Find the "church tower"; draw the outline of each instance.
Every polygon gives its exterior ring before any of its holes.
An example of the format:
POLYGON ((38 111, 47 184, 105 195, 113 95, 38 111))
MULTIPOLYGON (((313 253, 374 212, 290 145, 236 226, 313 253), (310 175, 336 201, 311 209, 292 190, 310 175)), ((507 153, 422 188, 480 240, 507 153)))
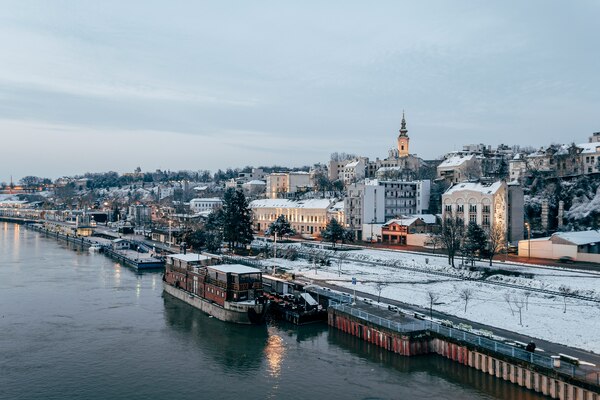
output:
POLYGON ((407 134, 408 132, 406 125, 405 117, 403 111, 403 115, 401 123, 401 129, 399 130, 398 143, 398 153, 399 157, 405 157, 409 155, 409 138, 407 134))

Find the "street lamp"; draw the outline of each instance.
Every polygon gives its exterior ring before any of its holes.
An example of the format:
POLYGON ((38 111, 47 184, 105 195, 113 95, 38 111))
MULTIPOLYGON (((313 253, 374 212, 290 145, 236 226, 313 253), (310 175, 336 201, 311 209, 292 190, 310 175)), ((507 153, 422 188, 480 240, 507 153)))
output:
POLYGON ((526 222, 525 225, 527 229, 528 235, 528 258, 531 258, 531 226, 529 222, 526 222))

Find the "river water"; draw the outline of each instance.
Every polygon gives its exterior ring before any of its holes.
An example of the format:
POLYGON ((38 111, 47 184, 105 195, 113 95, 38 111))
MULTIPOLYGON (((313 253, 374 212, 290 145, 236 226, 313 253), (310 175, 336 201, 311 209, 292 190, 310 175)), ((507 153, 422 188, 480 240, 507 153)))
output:
POLYGON ((118 264, 100 254, 93 254, 16 225, 0 222, 0 399, 244 399, 403 399, 424 398, 449 399, 539 399, 543 397, 437 356, 403 358, 329 328, 324 324, 299 327, 282 323, 259 327, 238 326, 220 322, 163 293, 160 272, 138 272, 118 264))

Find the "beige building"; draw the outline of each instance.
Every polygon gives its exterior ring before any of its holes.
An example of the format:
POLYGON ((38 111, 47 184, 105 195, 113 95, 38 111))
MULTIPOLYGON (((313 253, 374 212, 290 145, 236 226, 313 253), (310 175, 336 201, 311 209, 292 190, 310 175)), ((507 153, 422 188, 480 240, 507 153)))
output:
POLYGON ((442 195, 442 212, 443 220, 454 217, 462 221, 467 225, 472 221, 488 231, 498 226, 510 242, 515 242, 523 238, 524 219, 523 192, 519 185, 507 185, 503 180, 489 184, 483 184, 479 182, 466 182, 453 185, 442 195))
POLYGON ((467 154, 460 152, 455 152, 447 155, 443 162, 437 167, 437 174, 439 178, 443 178, 450 183, 456 183, 465 181, 471 179, 477 178, 481 176, 481 163, 475 154, 467 154))
POLYGON ((333 199, 316 199, 296 201, 284 199, 264 199, 250 202, 250 207, 253 212, 253 228, 259 232, 264 232, 280 215, 284 215, 287 220, 295 231, 301 235, 319 236, 321 232, 332 218, 335 218, 340 224, 344 225, 344 214, 343 203, 333 199))
POLYGON ((285 198, 293 197, 297 193, 309 191, 312 187, 310 179, 310 174, 307 172, 297 171, 299 172, 291 172, 273 173, 266 176, 266 197, 270 199, 285 198))

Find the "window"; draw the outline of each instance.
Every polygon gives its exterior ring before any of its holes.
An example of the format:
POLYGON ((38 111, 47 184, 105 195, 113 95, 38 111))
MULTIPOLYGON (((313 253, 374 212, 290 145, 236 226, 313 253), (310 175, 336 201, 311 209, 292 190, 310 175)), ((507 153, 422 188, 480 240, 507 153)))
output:
POLYGON ((472 223, 476 223, 477 221, 477 219, 476 214, 470 214, 469 217, 469 222, 472 223))
POLYGON ((469 206, 469 212, 472 213, 476 213, 477 211, 477 205, 472 204, 470 205, 469 206))
POLYGON ((482 219, 483 226, 488 227, 490 226, 490 218, 489 214, 484 214, 483 217, 483 221, 482 219))
POLYGON ((451 212, 452 210, 452 206, 450 205, 446 205, 445 207, 445 211, 447 212, 451 212))
POLYGON ((464 212, 464 205, 458 205, 457 208, 457 212, 462 213, 464 212))

